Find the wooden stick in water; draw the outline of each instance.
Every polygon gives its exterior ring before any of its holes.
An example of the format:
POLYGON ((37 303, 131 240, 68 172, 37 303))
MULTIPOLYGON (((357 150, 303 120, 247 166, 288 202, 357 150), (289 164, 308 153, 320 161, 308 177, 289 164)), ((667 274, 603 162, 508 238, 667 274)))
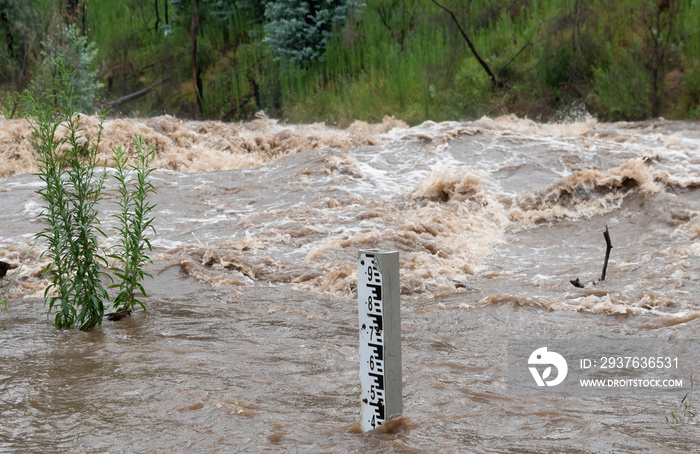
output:
POLYGON ((604 235, 606 242, 606 246, 607 244, 605 259, 604 263, 601 277, 600 281, 604 281, 611 249, 613 248, 610 237, 608 228, 606 225, 606 231, 605 229, 604 235))

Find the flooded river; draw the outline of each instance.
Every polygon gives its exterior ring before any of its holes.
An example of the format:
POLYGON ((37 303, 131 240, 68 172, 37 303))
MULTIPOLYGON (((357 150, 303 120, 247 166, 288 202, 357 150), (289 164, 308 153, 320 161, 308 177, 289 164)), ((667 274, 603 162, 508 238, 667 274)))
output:
MULTIPOLYGON (((515 339, 697 339, 700 319, 700 123, 662 121, 606 124, 590 119, 552 126, 512 117, 408 126, 390 117, 375 125, 357 122, 347 129, 259 120, 244 124, 182 121, 169 116, 145 120, 108 120, 104 133, 103 156, 116 144, 129 144, 136 133, 159 147, 154 174, 156 217, 147 312, 85 332, 53 328, 42 298, 47 282, 38 279, 46 263, 41 242, 32 250, 41 206, 25 121, 0 121, 0 259, 13 266, 0 284, 3 293, 22 262, 21 275, 8 294, 8 310, 0 316, 0 452, 130 453, 215 452, 482 452, 504 453, 695 452, 700 444, 700 430, 694 418, 674 419, 693 393, 546 397, 516 396, 508 391, 508 341, 515 339), (363 435, 359 425, 357 251, 369 248, 400 251, 403 360, 403 415, 363 435), (607 225, 613 245, 605 281, 598 282, 603 263, 607 225), (577 278, 586 286, 578 289, 569 282, 577 278)), ((107 237, 101 243, 105 249, 115 243, 113 181, 100 207, 107 237)))

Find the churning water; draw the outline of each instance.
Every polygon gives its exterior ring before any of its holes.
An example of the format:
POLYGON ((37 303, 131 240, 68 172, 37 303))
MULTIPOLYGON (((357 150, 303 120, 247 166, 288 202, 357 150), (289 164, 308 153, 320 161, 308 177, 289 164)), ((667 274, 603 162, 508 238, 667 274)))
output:
MULTIPOLYGON (((425 123, 411 128, 389 117, 377 126, 359 122, 344 130, 318 125, 288 125, 266 119, 244 124, 181 121, 169 116, 143 120, 108 120, 103 137, 102 156, 106 160, 111 146, 129 144, 136 133, 159 147, 152 180, 158 192, 152 272, 156 278, 146 281, 148 312, 86 332, 55 329, 45 314, 42 244, 31 250, 41 208, 26 122, 0 120, 0 259, 14 266, 0 282, 0 293, 23 262, 22 274, 10 292, 7 313, 0 315, 0 452, 691 452, 700 444, 697 424, 667 424, 666 416, 682 407, 680 396, 534 398, 508 395, 507 339, 698 338, 700 310, 700 123, 660 121, 604 124, 591 119, 565 124, 540 124, 510 116, 470 122, 425 123), (404 415, 377 431, 360 434, 356 284, 356 251, 371 248, 400 252, 404 377, 404 415), (604 229, 608 226, 613 246, 605 281, 598 283, 605 253, 604 229), (589 284, 578 289, 569 282, 576 278, 589 284)), ((117 208, 109 190, 101 205, 106 232, 105 248, 116 242, 110 216, 117 208)), ((84 127, 94 128, 97 120, 88 116, 84 127)))

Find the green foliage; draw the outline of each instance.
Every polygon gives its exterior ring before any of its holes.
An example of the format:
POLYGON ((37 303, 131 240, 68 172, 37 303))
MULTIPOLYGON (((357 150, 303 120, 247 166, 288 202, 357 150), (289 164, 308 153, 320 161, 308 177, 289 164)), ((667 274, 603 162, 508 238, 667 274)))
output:
POLYGON ((104 173, 99 177, 95 175, 98 145, 100 141, 104 116, 101 116, 97 134, 87 136, 80 123, 82 117, 71 108, 75 105, 75 94, 72 83, 77 73, 68 67, 63 57, 59 56, 52 61, 56 69, 53 86, 39 97, 26 90, 23 96, 32 129, 32 144, 34 148, 34 157, 39 168, 38 176, 45 185, 37 192, 45 204, 40 217, 48 226, 36 236, 47 240, 48 247, 45 253, 51 260, 51 264, 44 274, 52 279, 44 294, 50 312, 56 307, 55 324, 60 327, 72 327, 77 324, 82 331, 101 324, 107 293, 100 280, 103 274, 101 264, 107 262, 98 249, 97 236, 100 232, 96 204, 100 200, 104 182, 104 173))
POLYGON ((29 66, 33 61, 32 54, 37 44, 38 39, 41 34, 39 25, 42 21, 41 12, 37 8, 39 2, 28 2, 21 0, 0 0, 0 65, 3 69, 0 73, 0 85, 16 81, 24 87, 28 81, 29 66))
POLYGON ((616 21, 621 25, 614 30, 628 30, 627 34, 616 33, 610 28, 605 30, 607 43, 597 62, 591 64, 595 68, 593 85, 595 92, 590 99, 597 99, 604 108, 603 116, 613 120, 635 120, 659 116, 662 112, 669 88, 666 82, 666 77, 679 62, 684 49, 683 38, 684 22, 698 13, 692 14, 693 5, 686 3, 682 5, 680 1, 660 2, 649 0, 635 3, 620 3, 609 12, 606 21, 616 21))
MULTIPOLYGON (((103 129, 104 113, 100 114, 97 132, 91 135, 86 133, 81 124, 82 117, 73 109, 75 94, 72 83, 77 73, 68 66, 63 56, 59 56, 52 60, 57 72, 50 89, 36 96, 27 89, 22 96, 32 130, 31 142, 43 187, 37 191, 44 203, 40 217, 47 226, 37 234, 37 239, 44 239, 47 244, 46 254, 51 262, 43 275, 51 280, 44 293, 49 315, 55 310, 55 326, 69 328, 77 325, 83 331, 101 324, 105 305, 110 299, 101 279, 108 276, 104 270, 109 264, 98 245, 97 235, 106 236, 100 229, 97 207, 102 195, 106 173, 96 174, 98 163, 97 155, 103 129)), ((122 237, 120 252, 111 256, 125 265, 124 269, 116 268, 112 269, 121 281, 113 286, 120 290, 113 305, 120 310, 132 310, 135 303, 145 306, 135 298, 137 288, 145 297, 145 290, 140 283, 147 274, 141 267, 151 259, 143 252, 147 246, 151 250, 151 243, 143 234, 152 226, 153 218, 147 218, 154 206, 146 202, 146 196, 155 191, 148 178, 153 169, 148 168, 154 152, 154 148, 145 148, 141 137, 136 138, 136 163, 132 168, 136 174, 136 180, 129 179, 126 174, 126 156, 120 147, 114 152, 118 167, 118 203, 122 210, 116 217, 122 222, 118 229, 122 237)))
POLYGON ((236 0, 235 4, 238 9, 246 14, 246 15, 252 22, 256 23, 260 23, 264 22, 265 18, 265 9, 270 0, 236 0))
POLYGON ((594 85, 596 94, 594 95, 605 108, 609 120, 637 120, 647 118, 651 115, 652 108, 651 103, 651 83, 647 75, 640 66, 639 61, 633 59, 628 55, 622 55, 621 60, 607 68, 595 68, 594 73, 594 85))
MULTIPOLYGON (((160 0, 153 2, 125 0, 118 2, 90 2, 85 18, 77 17, 99 49, 100 80, 105 83, 104 98, 114 99, 166 80, 146 96, 119 107, 127 115, 169 114, 232 120, 250 119, 261 108, 270 116, 292 121, 324 121, 346 125, 356 119, 376 121, 388 113, 413 123, 511 112, 543 119, 578 100, 601 119, 635 119, 656 116, 692 115, 699 107, 693 77, 700 56, 700 2, 692 1, 659 2, 654 0, 609 2, 584 0, 515 2, 508 0, 441 1, 456 17, 485 61, 505 86, 501 90, 478 91, 481 70, 451 18, 430 0, 160 0)), ((49 23, 46 43, 71 20, 64 14, 44 15, 50 2, 38 2, 42 25, 49 23)), ((0 81, 1 110, 11 112, 13 102, 3 94, 0 81)), ((24 4, 15 3, 15 11, 30 11, 24 4)), ((0 35, 0 60, 5 51, 0 35)), ((13 65, 12 79, 21 72, 13 65)))
POLYGON ((116 312, 133 311, 137 302, 145 312, 145 304, 136 298, 138 291, 147 296, 141 282, 145 276, 153 277, 143 269, 144 264, 153 262, 145 253, 145 249, 152 250, 150 240, 144 235, 149 228, 155 233, 155 229, 152 225, 154 218, 149 216, 155 205, 147 202, 147 195, 156 192, 148 177, 153 170, 149 165, 155 153, 155 146, 146 146, 140 136, 136 136, 134 143, 136 151, 135 162, 127 168, 127 153, 119 146, 114 151, 117 172, 115 177, 118 182, 118 197, 117 203, 120 209, 119 214, 113 215, 119 222, 120 243, 116 246, 117 253, 108 255, 120 263, 120 267, 111 267, 114 274, 121 281, 109 287, 120 289, 113 303, 116 312), (128 175, 128 168, 135 174, 135 178, 128 175))
POLYGON ((454 98, 459 104, 463 106, 465 116, 473 117, 477 116, 484 111, 484 107, 488 105, 488 99, 490 98, 492 83, 488 76, 473 58, 466 58, 462 63, 459 69, 455 75, 454 84, 454 98))
POLYGON ((680 408, 674 411, 670 411, 668 415, 666 415, 665 419, 667 423, 671 422, 675 422, 680 424, 689 423, 697 414, 697 412, 690 401, 685 401, 688 396, 687 394, 684 398, 680 408))
POLYGON ((684 80, 685 87, 688 92, 688 117, 696 119, 700 118, 700 61, 695 66, 689 69, 684 80))
POLYGON ((269 45, 273 54, 280 58, 284 58, 293 62, 303 62, 311 60, 324 60, 327 41, 331 38, 333 29, 342 27, 349 12, 356 13, 360 6, 356 0, 276 0, 267 3, 265 14, 268 21, 265 27, 265 37, 263 41, 269 45))
POLYGON ((336 34, 327 46, 327 60, 305 65, 291 65, 281 73, 283 117, 298 121, 325 121, 333 123, 348 124, 357 119, 380 122, 384 116, 401 112, 401 118, 414 124, 428 118, 437 120, 451 116, 446 110, 455 111, 455 106, 442 104, 439 99, 432 97, 429 87, 435 85, 433 94, 442 96, 444 87, 452 77, 440 68, 440 61, 444 61, 451 51, 443 31, 423 22, 420 8, 405 10, 406 21, 392 17, 383 17, 367 6, 360 22, 347 23, 343 35, 336 34), (358 33, 360 26, 364 32, 358 33), (384 22, 390 25, 389 30, 384 22))
POLYGON ((19 100, 14 96, 14 92, 24 90, 30 82, 32 69, 37 65, 39 46, 42 40, 46 22, 43 17, 43 13, 48 9, 46 0, 31 2, 20 0, 0 0, 0 69, 0 115, 10 118, 14 116, 19 105, 19 100))
POLYGON ((567 49, 560 49, 559 52, 555 53, 545 60, 545 64, 543 65, 544 73, 544 79, 546 84, 551 87, 557 87, 568 82, 570 79, 570 71, 572 66, 573 54, 567 49))
POLYGON ((665 417, 665 421, 669 423, 673 422, 681 424, 689 423, 694 420, 695 416, 697 416, 697 411, 692 402, 694 383, 693 375, 691 374, 690 378, 691 388, 689 392, 683 397, 677 410, 670 411, 665 417))
POLYGON ((69 83, 71 84, 72 96, 70 100, 73 104, 70 108, 83 113, 93 113, 97 91, 104 85, 96 79, 96 72, 93 68, 97 50, 94 43, 89 43, 86 37, 81 35, 76 26, 68 25, 56 36, 49 36, 41 53, 43 60, 38 67, 35 75, 30 85, 30 90, 36 93, 45 91, 50 88, 54 80, 54 76, 58 70, 56 66, 56 59, 60 54, 65 60, 65 64, 71 68, 73 76, 69 83))

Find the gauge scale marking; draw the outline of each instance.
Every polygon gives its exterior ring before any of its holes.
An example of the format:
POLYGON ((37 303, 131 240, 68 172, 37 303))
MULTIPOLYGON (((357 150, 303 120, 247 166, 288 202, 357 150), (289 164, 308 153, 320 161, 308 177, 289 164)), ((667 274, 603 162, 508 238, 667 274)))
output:
POLYGON ((360 251, 358 259, 358 303, 360 343, 359 352, 360 361, 361 407, 360 417, 363 432, 379 427, 389 416, 402 413, 401 345, 398 258, 398 252, 360 251))

